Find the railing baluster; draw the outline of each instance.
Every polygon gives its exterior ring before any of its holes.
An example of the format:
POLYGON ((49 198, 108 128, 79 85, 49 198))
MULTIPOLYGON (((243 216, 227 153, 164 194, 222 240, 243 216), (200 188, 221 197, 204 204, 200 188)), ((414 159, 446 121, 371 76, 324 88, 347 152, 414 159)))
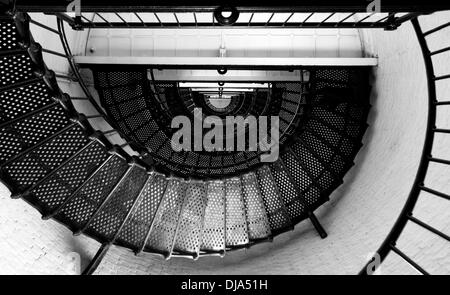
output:
POLYGON ((444 239, 448 241, 450 241, 450 237, 445 234, 442 232, 434 228, 427 224, 416 218, 411 215, 409 215, 408 218, 413 222, 430 231, 444 239))
POLYGON ((134 14, 138 19, 145 28, 146 26, 146 24, 145 23, 139 15, 138 13, 134 12, 134 14))
POLYGON ((164 26, 157 14, 158 13, 153 13, 153 14, 158 21, 161 27, 163 27, 164 26))
POLYGON ((59 31, 48 26, 40 23, 31 19, 30 18, 30 23, 42 28, 49 31, 54 33, 58 35, 60 34, 59 31))
POLYGON ((51 50, 42 48, 42 52, 50 54, 64 58, 68 58, 68 56, 64 54, 51 50))
POLYGON ((266 22, 264 26, 267 26, 269 24, 273 17, 275 13, 272 13, 268 20, 266 22))
POLYGON ((92 21, 88 19, 88 18, 83 15, 82 14, 82 18, 92 25, 92 27, 95 27, 97 25, 92 21))
POLYGON ((433 157, 429 157, 429 159, 430 161, 443 164, 450 165, 450 161, 448 160, 437 158, 433 157))
POLYGON ((450 196, 448 195, 433 189, 427 187, 422 185, 423 186, 419 186, 419 190, 420 189, 424 191, 437 196, 445 199, 450 201, 450 196))
POLYGON ((254 16, 254 13, 252 13, 248 22, 248 26, 251 26, 251 23, 254 16))
POLYGON ((118 13, 115 13, 115 14, 122 22, 128 26, 129 26, 128 22, 118 13))
POLYGON ((181 27, 179 20, 176 14, 177 13, 173 13, 173 15, 177 23, 178 27, 181 27))
POLYGON ((356 14, 357 13, 350 13, 350 14, 338 22, 335 26, 338 26, 348 19, 356 14))
POLYGON ((113 129, 111 130, 101 132, 105 135, 105 136, 110 134, 117 133, 117 130, 113 129))
POLYGON ((96 115, 86 116, 86 119, 92 119, 103 118, 103 116, 99 114, 100 115, 96 115))
POLYGON ((392 251, 393 251, 397 254, 412 266, 418 271, 424 275, 428 275, 428 273, 421 267, 416 263, 409 257, 408 256, 393 245, 390 246, 390 247, 392 251))
POLYGON ((439 54, 450 50, 450 46, 448 47, 447 47, 434 51, 430 53, 431 56, 439 54))
POLYGON ((388 19, 389 17, 389 13, 388 15, 376 21, 371 25, 372 27, 379 23, 380 23, 388 19))
POLYGON ((358 21, 353 25, 353 26, 357 27, 356 26, 364 21, 374 15, 374 13, 372 13, 364 17, 358 21))
POLYGON ((450 129, 435 128, 431 130, 435 131, 433 132, 440 133, 450 133, 450 129))
POLYGON ((95 15, 102 19, 104 22, 110 26, 112 26, 110 22, 104 18, 101 14, 97 13, 95 13, 95 15))
POLYGON ((284 21, 282 26, 285 26, 292 17, 294 14, 295 13, 291 13, 288 18, 284 21))
POLYGON ((301 27, 314 15, 314 11, 313 13, 310 13, 306 19, 300 24, 300 28, 301 27))
POLYGON ((442 25, 428 31, 424 33, 423 34, 424 37, 439 31, 449 26, 450 26, 450 22, 447 23, 442 25))
POLYGON ((439 101, 434 103, 437 105, 450 105, 450 101, 439 101))
POLYGON ((319 27, 333 16, 336 14, 334 13, 332 13, 328 16, 322 21, 317 25, 319 27))
POLYGON ((446 75, 438 76, 434 78, 435 81, 444 80, 444 79, 448 79, 450 78, 450 74, 448 74, 446 75))

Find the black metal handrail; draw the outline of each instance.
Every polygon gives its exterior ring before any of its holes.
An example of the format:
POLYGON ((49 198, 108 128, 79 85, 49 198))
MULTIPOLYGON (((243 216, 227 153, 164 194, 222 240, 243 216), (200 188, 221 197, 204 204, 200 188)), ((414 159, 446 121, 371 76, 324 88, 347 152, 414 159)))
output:
MULTIPOLYGON (((259 12, 252 11, 248 20, 239 20, 231 25, 237 28, 302 28, 306 29, 327 28, 335 28, 348 29, 357 28, 394 30, 402 24, 419 15, 417 12, 411 12, 398 17, 396 12, 380 13, 366 13, 361 19, 349 20, 356 15, 356 12, 345 12, 340 20, 333 20, 337 13, 335 12, 326 12, 317 22, 313 17, 319 12, 315 11, 310 13, 306 18, 295 21, 293 17, 295 13, 291 8, 289 15, 279 19, 273 17, 278 13, 285 13, 287 12, 268 9, 260 11, 271 15, 265 20, 260 20, 256 21, 254 16, 259 12)), ((181 21, 177 11, 164 10, 163 12, 155 10, 151 12, 153 19, 152 21, 144 21, 144 16, 139 12, 135 11, 131 13, 134 17, 135 21, 128 21, 117 11, 109 13, 115 17, 115 20, 108 20, 107 16, 98 11, 93 14, 94 18, 93 21, 82 15, 78 18, 70 16, 62 12, 55 12, 54 14, 77 30, 86 29, 110 29, 114 28, 151 29, 173 29, 188 28, 192 29, 213 28, 220 26, 219 22, 214 11, 198 11, 193 8, 186 8, 181 14, 191 13, 190 21, 181 21), (172 20, 168 21, 163 21, 157 13, 161 13, 172 16, 172 20), (209 17, 203 17, 209 21, 199 21, 199 16, 209 14, 209 17)), ((239 8, 244 12, 244 8, 239 8)))
POLYGON ((424 191, 439 197, 450 200, 448 196, 441 192, 426 187, 424 183, 426 178, 430 162, 440 162, 448 165, 447 160, 437 161, 432 156, 433 145, 436 132, 440 132, 441 129, 436 128, 436 121, 437 107, 446 104, 438 102, 436 91, 436 81, 439 79, 449 79, 450 75, 444 75, 436 78, 432 58, 433 55, 445 52, 450 51, 450 47, 437 51, 431 52, 429 48, 425 37, 430 34, 434 33, 450 25, 450 23, 434 28, 427 32, 423 32, 417 18, 411 19, 423 56, 427 78, 428 92, 428 113, 427 124, 423 149, 417 173, 412 188, 405 204, 398 218, 387 237, 379 248, 376 253, 377 257, 373 257, 360 272, 360 275, 372 274, 380 265, 389 254, 393 252, 406 261, 419 272, 423 274, 429 273, 410 257, 395 246, 408 222, 412 222, 450 242, 449 236, 418 219, 413 216, 413 211, 422 191, 424 191), (378 258, 380 263, 374 263, 378 258))
MULTIPOLYGON (((65 56, 74 75, 88 101, 92 104, 95 109, 100 115, 115 131, 118 134, 126 141, 126 146, 134 143, 133 141, 117 127, 117 125, 114 121, 110 119, 101 106, 98 104, 86 85, 83 78, 81 76, 79 69, 77 65, 74 61, 74 57, 70 48, 66 35, 64 27, 64 22, 59 18, 57 18, 57 31, 60 38, 63 49, 65 53, 65 56)), ((138 152, 144 152, 142 149, 138 152)))

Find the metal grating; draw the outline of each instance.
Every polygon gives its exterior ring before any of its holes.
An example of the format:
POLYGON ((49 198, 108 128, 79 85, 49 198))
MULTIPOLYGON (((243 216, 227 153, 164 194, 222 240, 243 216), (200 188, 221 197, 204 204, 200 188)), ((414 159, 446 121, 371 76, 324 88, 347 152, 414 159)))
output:
POLYGON ((176 239, 174 250, 187 253, 198 254, 200 249, 201 237, 206 204, 207 183, 191 181, 188 185, 186 200, 183 210, 180 217, 180 221, 179 230, 176 239))
MULTIPOLYGON (((323 190, 327 190, 334 182, 334 178, 331 172, 327 170, 317 158, 301 143, 297 143, 292 146, 292 151, 294 152, 297 159, 301 164, 303 169, 306 171, 308 176, 313 179, 316 184, 319 188, 323 190)), ((309 139, 305 136, 302 136, 302 138, 309 139)))
POLYGON ((127 170, 128 166, 127 162, 118 156, 114 156, 108 161, 102 169, 79 190, 63 208, 61 212, 56 215, 55 218, 69 225, 74 230, 79 229, 87 222, 89 218, 111 191, 119 180, 127 170))
POLYGON ((225 220, 226 228, 226 246, 233 246, 244 245, 249 242, 248 232, 245 213, 245 209, 243 200, 242 195, 241 182, 239 178, 233 178, 225 180, 226 202, 226 222, 225 220))
POLYGON ((320 107, 317 107, 312 109, 312 115, 326 121, 339 131, 343 133, 343 136, 353 138, 357 138, 360 132, 361 125, 356 125, 350 122, 345 118, 339 115, 320 107))
POLYGON ((331 174, 338 175, 342 172, 346 164, 339 154, 335 152, 339 149, 332 149, 328 146, 315 134, 309 130, 305 130, 302 136, 304 140, 309 146, 310 150, 314 150, 321 159, 324 162, 328 165, 332 171, 330 171, 331 174))
POLYGON ((291 222, 287 212, 280 198, 277 186, 271 174, 270 168, 268 166, 264 166, 258 169, 256 173, 261 195, 262 199, 264 203, 266 213, 268 217, 272 231, 276 231, 281 230, 290 226, 291 222))
POLYGON ((225 248, 225 233, 224 229, 225 223, 225 187, 223 181, 210 181, 208 184, 207 203, 205 209, 204 220, 202 237, 201 250, 210 251, 223 251, 225 248))
POLYGON ((353 143, 342 135, 340 131, 336 129, 332 126, 324 123, 327 121, 313 119, 308 122, 308 126, 317 134, 320 134, 325 140, 329 142, 329 144, 336 147, 343 156, 350 158, 353 153, 354 147, 353 143))
POLYGON ((136 251, 142 248, 148 233, 155 217, 168 183, 164 175, 153 173, 151 177, 148 180, 141 194, 141 200, 138 206, 137 206, 130 219, 124 226, 117 239, 117 243, 130 247, 136 251))
POLYGON ((286 171, 281 163, 279 161, 271 164, 270 166, 273 177, 276 183, 282 200, 291 219, 293 219, 306 215, 307 209, 304 204, 295 188, 295 187, 286 171))
POLYGON ((147 172, 139 166, 134 165, 123 181, 119 185, 109 198, 101 210, 95 217, 86 229, 86 233, 100 237, 101 237, 106 241, 112 241, 117 232, 124 221, 129 211, 138 197, 148 177, 147 172))
POLYGON ((37 83, 18 88, 13 89, 6 91, 0 93, 0 123, 6 122, 17 118, 31 112, 50 104, 54 102, 54 101, 48 93, 46 85, 42 82, 37 83), (19 99, 21 103, 18 103, 19 99))
POLYGON ((2 20, 0 23, 0 51, 20 49, 20 47, 15 24, 13 21, 2 20))
MULTIPOLYGON (((152 81, 148 90, 148 79, 140 72, 133 71, 129 72, 121 71, 108 73, 106 68, 100 70, 96 67, 94 72, 96 87, 100 94, 103 106, 126 137, 149 152, 148 160, 157 163, 156 169, 163 173, 171 173, 177 177, 212 178, 222 178, 227 175, 235 176, 243 171, 248 171, 252 168, 260 165, 259 158, 254 152, 222 152, 210 155, 195 152, 189 153, 185 156, 173 151, 170 143, 170 139, 173 131, 170 127, 171 118, 176 115, 183 115, 192 116, 178 92, 177 84, 160 81, 152 81), (157 95, 152 92, 151 87, 157 88, 157 95)), ((294 131, 297 116, 293 114, 304 115, 303 111, 298 112, 299 106, 305 102, 301 98, 284 104, 284 109, 280 111, 284 119, 284 130, 294 131)), ((270 105, 263 111, 269 115, 278 115, 282 106, 282 87, 271 96, 270 105)), ((249 109, 240 110, 246 114, 253 112, 253 108, 258 109, 251 98, 246 105, 249 109)), ((303 87, 300 81, 285 87, 301 92, 303 87)), ((282 134, 281 142, 285 141, 287 136, 292 136, 292 132, 282 134)), ((188 99, 195 105, 199 106, 195 99, 188 99)))
POLYGON ((170 179, 168 185, 167 189, 163 197, 162 203, 155 218, 155 223, 149 236, 146 247, 152 250, 168 255, 171 253, 174 241, 176 236, 179 218, 186 194, 186 184, 184 181, 177 179, 170 179))
MULTIPOLYGON (((309 188, 309 187, 313 186, 313 180, 309 177, 307 173, 302 167, 294 155, 288 152, 281 156, 284 166, 289 174, 291 178, 298 190, 299 194, 303 196, 303 195, 309 188)), ((287 202, 291 202, 296 198, 294 194, 287 202)), ((314 202, 307 202, 310 207, 314 202)), ((294 153, 297 153, 297 150, 292 149, 294 153)), ((293 147, 299 145, 297 142, 293 147)))
POLYGON ((262 200, 256 176, 254 173, 248 173, 241 177, 243 197, 246 216, 247 221, 248 235, 250 240, 261 239, 266 238, 271 235, 271 231, 269 221, 267 216, 265 207, 262 200))
POLYGON ((31 59, 25 54, 17 54, 15 55, 11 55, 0 57, 0 87, 8 86, 29 80, 34 77, 31 59))
POLYGON ((20 189, 20 190, 25 189, 34 184, 52 171, 76 152, 88 143, 88 139, 84 135, 83 130, 77 126, 54 138, 53 140, 38 147, 23 157, 5 166, 4 169, 20 189))
POLYGON ((71 123, 64 113, 62 107, 57 106, 43 112, 27 118, 3 128, 0 129, 0 163, 4 162, 35 145, 59 131, 71 123))
POLYGON ((56 208, 60 206, 81 184, 85 182, 88 178, 108 157, 108 155, 102 146, 99 143, 95 142, 93 144, 68 163, 58 171, 45 182, 32 191, 35 198, 29 199, 37 201, 43 205, 49 213, 51 212, 56 208))

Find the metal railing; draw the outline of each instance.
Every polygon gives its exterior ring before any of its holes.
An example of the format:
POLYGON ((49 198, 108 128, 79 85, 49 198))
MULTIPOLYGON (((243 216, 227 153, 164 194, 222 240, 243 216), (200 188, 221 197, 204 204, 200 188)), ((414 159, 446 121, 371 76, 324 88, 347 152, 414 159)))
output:
MULTIPOLYGON (((359 13, 355 12, 347 13, 317 13, 313 12, 309 13, 282 13, 268 10, 263 12, 250 12, 238 14, 237 20, 231 24, 233 28, 308 28, 312 29, 319 28, 376 28, 390 30, 394 30, 402 24, 418 14, 414 13, 407 13, 400 16, 396 13, 359 13)), ((75 29, 95 29, 116 28, 139 29, 174 29, 187 28, 191 29, 208 28, 218 28, 223 25, 218 17, 216 12, 198 12, 193 10, 188 12, 173 12, 121 13, 117 12, 111 13, 102 13, 98 12, 81 14, 80 18, 72 17, 65 13, 55 13, 59 18, 64 20, 75 29)))
POLYGON ((450 47, 440 49, 433 51, 429 48, 426 37, 431 35, 445 28, 450 26, 450 22, 436 27, 425 32, 423 32, 417 17, 411 21, 417 37, 424 59, 428 88, 428 112, 427 125, 424 145, 420 162, 416 176, 409 196, 398 218, 390 232, 376 253, 379 257, 373 257, 360 272, 361 275, 372 274, 380 265, 374 262, 379 258, 382 263, 389 254, 394 253, 405 261, 421 274, 428 274, 427 271, 403 251, 398 248, 396 244, 402 235, 406 226, 411 223, 418 225, 429 232, 449 242, 450 237, 446 234, 414 216, 414 210, 418 201, 424 192, 445 200, 450 201, 450 196, 443 192, 434 189, 427 186, 426 181, 430 164, 432 162, 450 165, 450 160, 439 159, 432 156, 433 146, 436 133, 450 133, 450 130, 440 128, 436 126, 437 122, 437 111, 439 107, 446 105, 450 105, 450 101, 442 101, 438 100, 436 88, 436 81, 450 79, 450 75, 444 75, 436 76, 432 56, 445 53, 450 51, 450 47))

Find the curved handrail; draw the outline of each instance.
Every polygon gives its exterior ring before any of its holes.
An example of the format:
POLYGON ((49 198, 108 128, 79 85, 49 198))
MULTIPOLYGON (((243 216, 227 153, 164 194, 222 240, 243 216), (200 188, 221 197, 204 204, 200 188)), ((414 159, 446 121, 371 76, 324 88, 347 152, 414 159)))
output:
POLYGON ((114 121, 109 118, 103 109, 96 101, 85 84, 83 79, 80 74, 78 67, 74 61, 73 55, 71 50, 66 36, 64 27, 64 23, 62 19, 56 16, 57 22, 57 28, 63 49, 68 62, 71 69, 75 76, 77 81, 82 89, 82 90, 89 102, 93 105, 95 109, 110 126, 126 141, 128 145, 132 146, 133 149, 137 149, 140 154, 146 151, 139 149, 139 145, 132 140, 117 127, 114 121))
POLYGON ((419 43, 423 56, 427 78, 428 94, 428 105, 427 124, 426 131, 422 153, 417 173, 412 188, 405 204, 399 216, 391 230, 379 248, 376 253, 377 257, 373 256, 360 272, 360 275, 372 274, 380 265, 392 250, 422 274, 429 274, 424 269, 396 247, 396 243, 404 229, 409 221, 413 221, 428 230, 448 240, 448 236, 413 217, 413 211, 420 195, 421 191, 426 191, 430 192, 424 185, 429 165, 432 160, 432 154, 433 144, 436 130, 436 108, 438 104, 436 92, 436 79, 432 59, 432 54, 427 44, 425 37, 428 34, 423 32, 416 16, 411 21, 419 43))

